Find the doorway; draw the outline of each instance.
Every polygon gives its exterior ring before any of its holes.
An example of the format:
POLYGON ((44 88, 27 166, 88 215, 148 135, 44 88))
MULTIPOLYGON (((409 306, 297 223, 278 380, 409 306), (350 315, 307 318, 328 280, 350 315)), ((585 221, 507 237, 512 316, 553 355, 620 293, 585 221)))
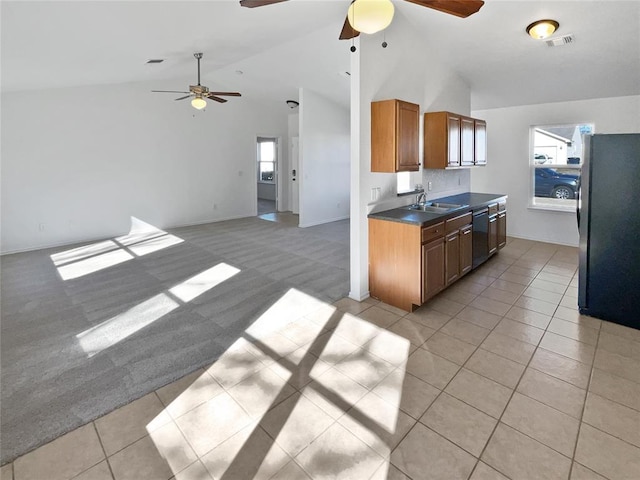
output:
POLYGON ((265 137, 259 136, 257 139, 257 214, 260 215, 277 212, 278 192, 278 137, 265 137))

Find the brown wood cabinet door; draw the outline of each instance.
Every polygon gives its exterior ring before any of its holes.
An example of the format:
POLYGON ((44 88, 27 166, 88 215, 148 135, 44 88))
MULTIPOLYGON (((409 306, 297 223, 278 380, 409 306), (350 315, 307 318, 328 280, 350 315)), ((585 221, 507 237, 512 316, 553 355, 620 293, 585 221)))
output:
POLYGON ((459 231, 455 231, 447 235, 445 245, 445 269, 446 285, 449 285, 458 279, 460 275, 460 244, 459 231))
POLYGON ((462 166, 474 166, 474 138, 475 134, 474 125, 474 119, 467 117, 461 117, 460 123, 461 127, 460 165, 462 166))
POLYGON ((497 220, 497 248, 503 248, 506 244, 506 212, 499 212, 497 220))
POLYGON ((445 285, 445 239, 442 237, 422 246, 423 270, 423 302, 430 298, 443 289, 445 285))
POLYGON ((487 165, 487 145, 486 124, 487 123, 483 120, 474 119, 475 139, 475 156, 474 161, 475 165, 487 165))
POLYGON ((448 162, 448 167, 455 167, 460 166, 460 144, 461 134, 460 117, 449 113, 447 118, 448 126, 447 138, 448 162))
POLYGON ((488 245, 489 255, 494 254, 497 250, 498 241, 497 236, 498 236, 497 219, 497 215, 493 215, 489 219, 488 245))
POLYGON ((460 229, 460 276, 464 275, 469 272, 472 268, 472 225, 468 225, 460 229))
POLYGON ((415 104, 399 101, 397 102, 397 160, 396 171, 419 171, 419 166, 418 146, 419 142, 418 136, 419 134, 419 106, 415 104))

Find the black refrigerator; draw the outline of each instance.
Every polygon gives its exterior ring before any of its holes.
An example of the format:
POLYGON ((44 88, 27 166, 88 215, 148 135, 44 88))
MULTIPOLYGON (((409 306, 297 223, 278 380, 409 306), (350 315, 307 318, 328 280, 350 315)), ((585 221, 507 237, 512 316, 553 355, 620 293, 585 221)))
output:
POLYGON ((640 134, 599 134, 584 136, 584 150, 580 192, 578 204, 578 221, 580 237, 579 250, 579 270, 578 303, 580 313, 635 328, 640 329, 640 134))

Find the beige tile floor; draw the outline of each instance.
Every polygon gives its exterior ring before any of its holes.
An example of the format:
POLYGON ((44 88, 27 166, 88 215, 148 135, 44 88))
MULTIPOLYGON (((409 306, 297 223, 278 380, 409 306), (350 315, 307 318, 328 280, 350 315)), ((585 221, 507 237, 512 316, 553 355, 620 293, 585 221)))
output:
POLYGON ((511 239, 498 256, 411 314, 371 299, 361 303, 344 298, 331 306, 295 290, 268 309, 218 361, 2 466, 1 479, 163 480, 260 479, 539 479, 640 479, 640 331, 579 315, 577 311, 577 250, 568 247, 511 239))

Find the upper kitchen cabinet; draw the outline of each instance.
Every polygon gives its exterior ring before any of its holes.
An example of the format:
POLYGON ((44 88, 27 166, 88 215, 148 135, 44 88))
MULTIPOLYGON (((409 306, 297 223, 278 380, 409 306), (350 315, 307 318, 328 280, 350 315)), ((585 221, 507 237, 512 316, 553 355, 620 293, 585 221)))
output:
POLYGON ((418 150, 419 138, 419 105, 395 99, 371 102, 371 171, 391 173, 407 171, 418 171, 420 163, 418 150))
POLYGON ((481 165, 486 165, 486 122, 481 120, 449 112, 429 112, 424 114, 424 167, 433 169, 466 168, 481 165))
POLYGON ((474 145, 475 151, 474 164, 477 165, 483 166, 487 164, 487 142, 486 123, 484 120, 474 119, 474 145))
POLYGON ((475 143, 474 138, 475 134, 474 125, 474 119, 469 117, 461 116, 461 127, 460 150, 460 166, 469 167, 474 165, 475 151, 475 143))

